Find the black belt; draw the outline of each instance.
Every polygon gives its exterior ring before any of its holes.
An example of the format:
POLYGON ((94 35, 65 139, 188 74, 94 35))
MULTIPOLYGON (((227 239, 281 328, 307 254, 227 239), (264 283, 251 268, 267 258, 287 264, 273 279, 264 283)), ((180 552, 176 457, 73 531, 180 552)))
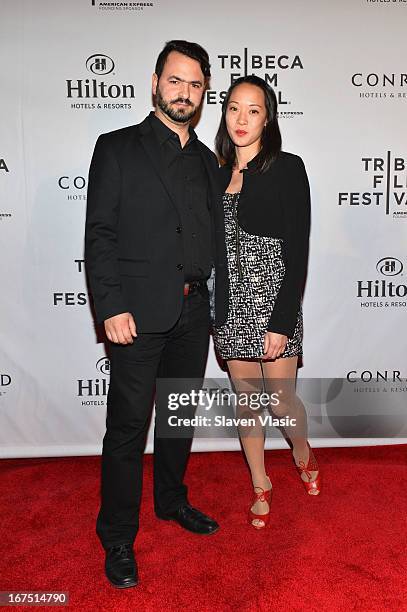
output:
POLYGON ((191 281, 184 284, 184 287, 183 292, 184 296, 188 296, 197 291, 198 289, 206 286, 206 280, 199 280, 197 281, 191 281))

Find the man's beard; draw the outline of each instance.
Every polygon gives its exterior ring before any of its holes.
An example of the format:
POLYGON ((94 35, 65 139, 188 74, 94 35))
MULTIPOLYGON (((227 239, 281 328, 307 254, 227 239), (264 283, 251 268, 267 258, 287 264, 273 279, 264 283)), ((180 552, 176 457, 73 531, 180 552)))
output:
POLYGON ((186 123, 190 121, 196 114, 198 109, 189 99, 179 98, 169 101, 164 100, 162 96, 158 87, 157 86, 156 95, 156 102, 157 106, 161 109, 164 114, 174 121, 178 123, 186 123), (179 102, 183 102, 188 104, 189 106, 176 109, 171 106, 173 104, 179 102))

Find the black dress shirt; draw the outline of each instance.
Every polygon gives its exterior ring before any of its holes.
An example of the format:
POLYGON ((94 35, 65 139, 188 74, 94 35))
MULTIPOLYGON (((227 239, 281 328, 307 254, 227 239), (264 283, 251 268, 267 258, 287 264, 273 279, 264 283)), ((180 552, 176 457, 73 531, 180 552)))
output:
POLYGON ((204 280, 210 276, 212 264, 211 222, 208 204, 208 179, 197 144, 197 136, 193 128, 189 127, 189 140, 182 148, 178 134, 169 128, 151 112, 149 117, 160 148, 162 158, 172 190, 172 194, 180 216, 181 224, 177 229, 181 236, 183 242, 184 260, 184 275, 185 281, 204 280))

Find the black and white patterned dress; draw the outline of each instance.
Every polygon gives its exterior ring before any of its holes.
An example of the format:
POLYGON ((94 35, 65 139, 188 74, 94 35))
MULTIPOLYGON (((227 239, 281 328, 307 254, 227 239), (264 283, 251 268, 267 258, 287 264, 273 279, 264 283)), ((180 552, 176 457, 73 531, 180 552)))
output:
MULTIPOLYGON (((222 359, 243 358, 260 358, 264 353, 264 338, 268 324, 285 272, 285 266, 282 254, 283 239, 249 234, 238 225, 237 216, 237 209, 240 193, 226 193, 223 197, 225 224, 225 234, 229 274, 229 307, 227 321, 221 326, 213 328, 213 337, 216 350, 222 359)), ((300 304, 293 337, 289 338, 284 351, 281 357, 289 357, 302 354, 303 325, 302 308, 300 304)))

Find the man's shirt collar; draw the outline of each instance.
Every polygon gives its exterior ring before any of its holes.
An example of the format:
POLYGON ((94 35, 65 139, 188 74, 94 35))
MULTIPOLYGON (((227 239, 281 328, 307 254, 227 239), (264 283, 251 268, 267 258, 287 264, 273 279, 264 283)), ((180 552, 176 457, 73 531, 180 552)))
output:
MULTIPOLYGON (((165 142, 170 138, 174 139, 180 146, 180 140, 178 134, 172 130, 166 125, 155 115, 154 111, 151 111, 149 115, 150 123, 157 137, 161 146, 165 142)), ((197 140, 197 135, 193 128, 189 125, 189 139, 187 143, 188 145, 195 140, 197 140)))

